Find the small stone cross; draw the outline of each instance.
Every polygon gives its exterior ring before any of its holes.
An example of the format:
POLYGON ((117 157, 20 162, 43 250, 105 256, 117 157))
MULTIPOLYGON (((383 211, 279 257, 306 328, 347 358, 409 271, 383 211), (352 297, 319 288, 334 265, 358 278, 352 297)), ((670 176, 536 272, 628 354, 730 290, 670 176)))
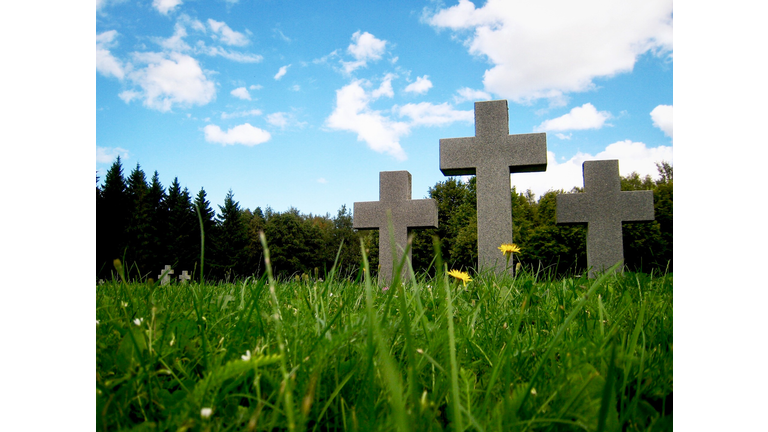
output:
POLYGON ((572 194, 561 194, 556 196, 556 218, 558 224, 587 224, 587 262, 590 278, 594 277, 595 273, 604 271, 623 259, 622 221, 652 221, 655 217, 653 191, 621 191, 618 160, 602 160, 583 162, 584 193, 572 194))
POLYGON ((506 100, 475 102, 475 137, 440 139, 440 169, 444 175, 477 175, 477 211, 478 267, 488 269, 494 269, 498 274, 504 270, 506 260, 498 248, 502 243, 513 243, 513 224, 512 220, 510 174, 514 172, 528 172, 545 171, 547 166, 546 133, 509 135, 509 114, 506 100))
POLYGON ((166 265, 164 269, 162 270, 160 275, 158 275, 158 278, 162 278, 161 281, 161 285, 166 285, 170 283, 170 275, 174 274, 174 272, 170 265, 166 265))
POLYGON ((179 277, 179 279, 183 285, 184 284, 188 282, 187 281, 191 279, 191 277, 185 269, 179 277))
MULTIPOLYGON (((412 177, 408 171, 385 171, 380 173, 380 184, 379 201, 369 202, 355 202, 353 209, 353 228, 361 230, 366 229, 379 229, 379 260, 381 268, 379 274, 379 280, 386 282, 391 281, 394 275, 393 257, 388 228, 388 213, 391 214, 396 253, 401 257, 407 243, 408 228, 417 228, 438 227, 437 201, 430 199, 412 200, 412 177)), ((401 275, 405 276, 405 266, 401 275)), ((408 251, 409 261, 412 253, 408 251)))

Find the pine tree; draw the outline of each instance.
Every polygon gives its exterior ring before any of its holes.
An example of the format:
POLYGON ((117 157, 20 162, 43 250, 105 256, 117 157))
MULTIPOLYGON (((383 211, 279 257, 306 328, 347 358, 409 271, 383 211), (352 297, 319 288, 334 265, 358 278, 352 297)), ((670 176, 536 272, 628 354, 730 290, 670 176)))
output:
POLYGON ((114 259, 123 257, 127 240, 126 230, 128 221, 127 217, 129 202, 120 157, 118 156, 106 174, 104 184, 101 190, 101 200, 97 202, 97 278, 109 278, 112 273, 113 267, 112 263, 114 259))
POLYGON ((199 249, 199 225, 195 211, 193 207, 189 193, 186 188, 182 189, 176 177, 168 190, 164 205, 167 209, 166 229, 163 236, 164 253, 166 258, 175 268, 184 269, 192 272, 196 261, 199 260, 199 255, 195 255, 195 250, 199 249))
POLYGON ((215 220, 215 213, 210 206, 210 202, 206 198, 206 193, 202 187, 194 201, 194 205, 199 228, 199 222, 200 218, 202 221, 204 240, 204 250, 201 251, 200 241, 195 248, 196 256, 201 258, 201 253, 204 261, 201 263, 198 258, 198 266, 204 266, 204 270, 208 269, 205 273, 207 277, 212 276, 215 278, 222 277, 215 270, 215 265, 217 258, 217 249, 218 237, 217 226, 215 220), (197 212, 199 212, 199 219, 197 217, 197 212))
POLYGON ((245 269, 246 253, 246 247, 248 243, 247 228, 243 222, 239 205, 234 199, 234 195, 231 189, 230 189, 224 200, 224 206, 219 206, 220 214, 217 218, 220 244, 219 244, 217 260, 215 264, 219 270, 224 274, 226 279, 243 275, 251 269, 245 269))
POLYGON ((127 192, 130 204, 129 219, 127 231, 128 239, 127 243, 126 262, 128 270, 136 276, 143 278, 152 274, 151 261, 152 250, 151 204, 149 198, 149 186, 146 181, 146 176, 137 162, 136 168, 131 173, 127 182, 127 192))

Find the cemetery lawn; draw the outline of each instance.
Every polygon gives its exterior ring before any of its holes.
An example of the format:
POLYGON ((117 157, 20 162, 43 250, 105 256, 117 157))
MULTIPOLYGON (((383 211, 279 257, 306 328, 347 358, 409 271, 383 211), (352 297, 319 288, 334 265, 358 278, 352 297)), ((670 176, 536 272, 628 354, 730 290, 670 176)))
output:
POLYGON ((672 430, 672 275, 606 274, 594 280, 579 276, 552 281, 522 270, 515 278, 473 274, 466 284, 445 274, 386 288, 359 273, 354 281, 326 275, 325 280, 308 277, 277 281, 265 277, 236 283, 189 284, 110 281, 96 286, 96 407, 98 431, 131 430, 214 431, 331 430, 368 431, 388 430, 559 431, 672 430))

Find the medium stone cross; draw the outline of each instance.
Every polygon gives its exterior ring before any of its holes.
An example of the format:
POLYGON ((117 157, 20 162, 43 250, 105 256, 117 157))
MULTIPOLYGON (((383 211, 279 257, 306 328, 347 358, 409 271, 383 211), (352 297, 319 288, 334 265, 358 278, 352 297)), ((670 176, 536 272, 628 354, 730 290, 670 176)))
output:
POLYGON ((174 272, 170 265, 166 265, 164 269, 162 270, 160 275, 158 275, 158 278, 162 278, 161 281, 161 285, 166 285, 170 283, 170 275, 174 274, 174 272))
POLYGON ((504 256, 497 247, 504 243, 513 243, 513 224, 512 220, 510 174, 514 172, 528 172, 545 171, 547 166, 546 133, 509 135, 507 100, 475 102, 475 137, 440 139, 440 169, 444 175, 476 175, 477 183, 477 213, 478 265, 479 269, 493 269, 498 273, 502 272, 506 263, 504 256))
POLYGON ((184 270, 180 276, 178 277, 182 284, 188 283, 186 282, 192 278, 190 277, 192 276, 188 275, 188 271, 184 270))
MULTIPOLYGON (((394 235, 397 263, 401 257, 407 243, 408 228, 417 228, 438 227, 437 201, 430 199, 411 200, 412 178, 408 171, 385 171, 380 173, 380 184, 379 201, 371 202, 355 202, 353 209, 353 228, 360 230, 369 229, 379 229, 379 259, 380 265, 379 280, 385 282, 391 281, 394 275, 393 270, 393 258, 388 227, 388 213, 391 214, 394 235)), ((410 250, 407 259, 412 259, 410 250)), ((405 277, 405 266, 401 275, 405 277)))
POLYGON ((622 221, 652 221, 655 217, 653 191, 621 191, 618 160, 602 160, 583 162, 584 193, 556 195, 556 218, 558 224, 587 224, 587 262, 590 278, 594 277, 595 273, 604 271, 623 259, 622 221))

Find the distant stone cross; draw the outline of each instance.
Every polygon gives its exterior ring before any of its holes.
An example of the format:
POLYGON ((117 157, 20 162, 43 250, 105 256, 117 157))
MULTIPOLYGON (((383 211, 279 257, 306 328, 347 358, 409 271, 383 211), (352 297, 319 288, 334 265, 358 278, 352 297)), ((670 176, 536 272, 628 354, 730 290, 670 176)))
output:
POLYGON ((475 102, 475 137, 440 139, 440 169, 444 175, 476 175, 477 183, 477 212, 478 268, 493 269, 498 273, 502 272, 506 263, 504 256, 498 248, 502 243, 513 243, 513 230, 511 202, 510 174, 514 172, 528 172, 545 171, 547 166, 546 133, 509 135, 507 100, 475 102))
POLYGON ((653 191, 621 191, 618 160, 601 160, 583 162, 584 193, 572 194, 561 194, 556 196, 556 216, 558 224, 587 224, 587 264, 590 268, 589 277, 594 277, 595 273, 604 271, 623 259, 622 221, 650 221, 655 219, 653 191))
POLYGON ((166 285, 170 283, 170 275, 174 274, 174 272, 170 265, 166 265, 164 269, 162 270, 160 275, 158 275, 158 278, 162 278, 161 283, 161 285, 166 285))
POLYGON ((186 282, 192 278, 190 277, 192 276, 188 275, 188 271, 184 270, 180 276, 178 277, 182 284, 188 283, 186 282))
MULTIPOLYGON (((379 259, 380 265, 379 280, 386 282, 391 281, 394 275, 392 248, 389 235, 387 213, 391 214, 397 258, 398 264, 407 243, 408 228, 415 228, 438 227, 437 202, 432 199, 411 200, 412 178, 408 171, 385 171, 380 173, 380 184, 379 201, 371 202, 355 202, 353 210, 353 228, 361 230, 368 229, 379 229, 379 259)), ((401 275, 405 276, 405 266, 401 275)), ((412 253, 408 251, 409 261, 412 253)))

